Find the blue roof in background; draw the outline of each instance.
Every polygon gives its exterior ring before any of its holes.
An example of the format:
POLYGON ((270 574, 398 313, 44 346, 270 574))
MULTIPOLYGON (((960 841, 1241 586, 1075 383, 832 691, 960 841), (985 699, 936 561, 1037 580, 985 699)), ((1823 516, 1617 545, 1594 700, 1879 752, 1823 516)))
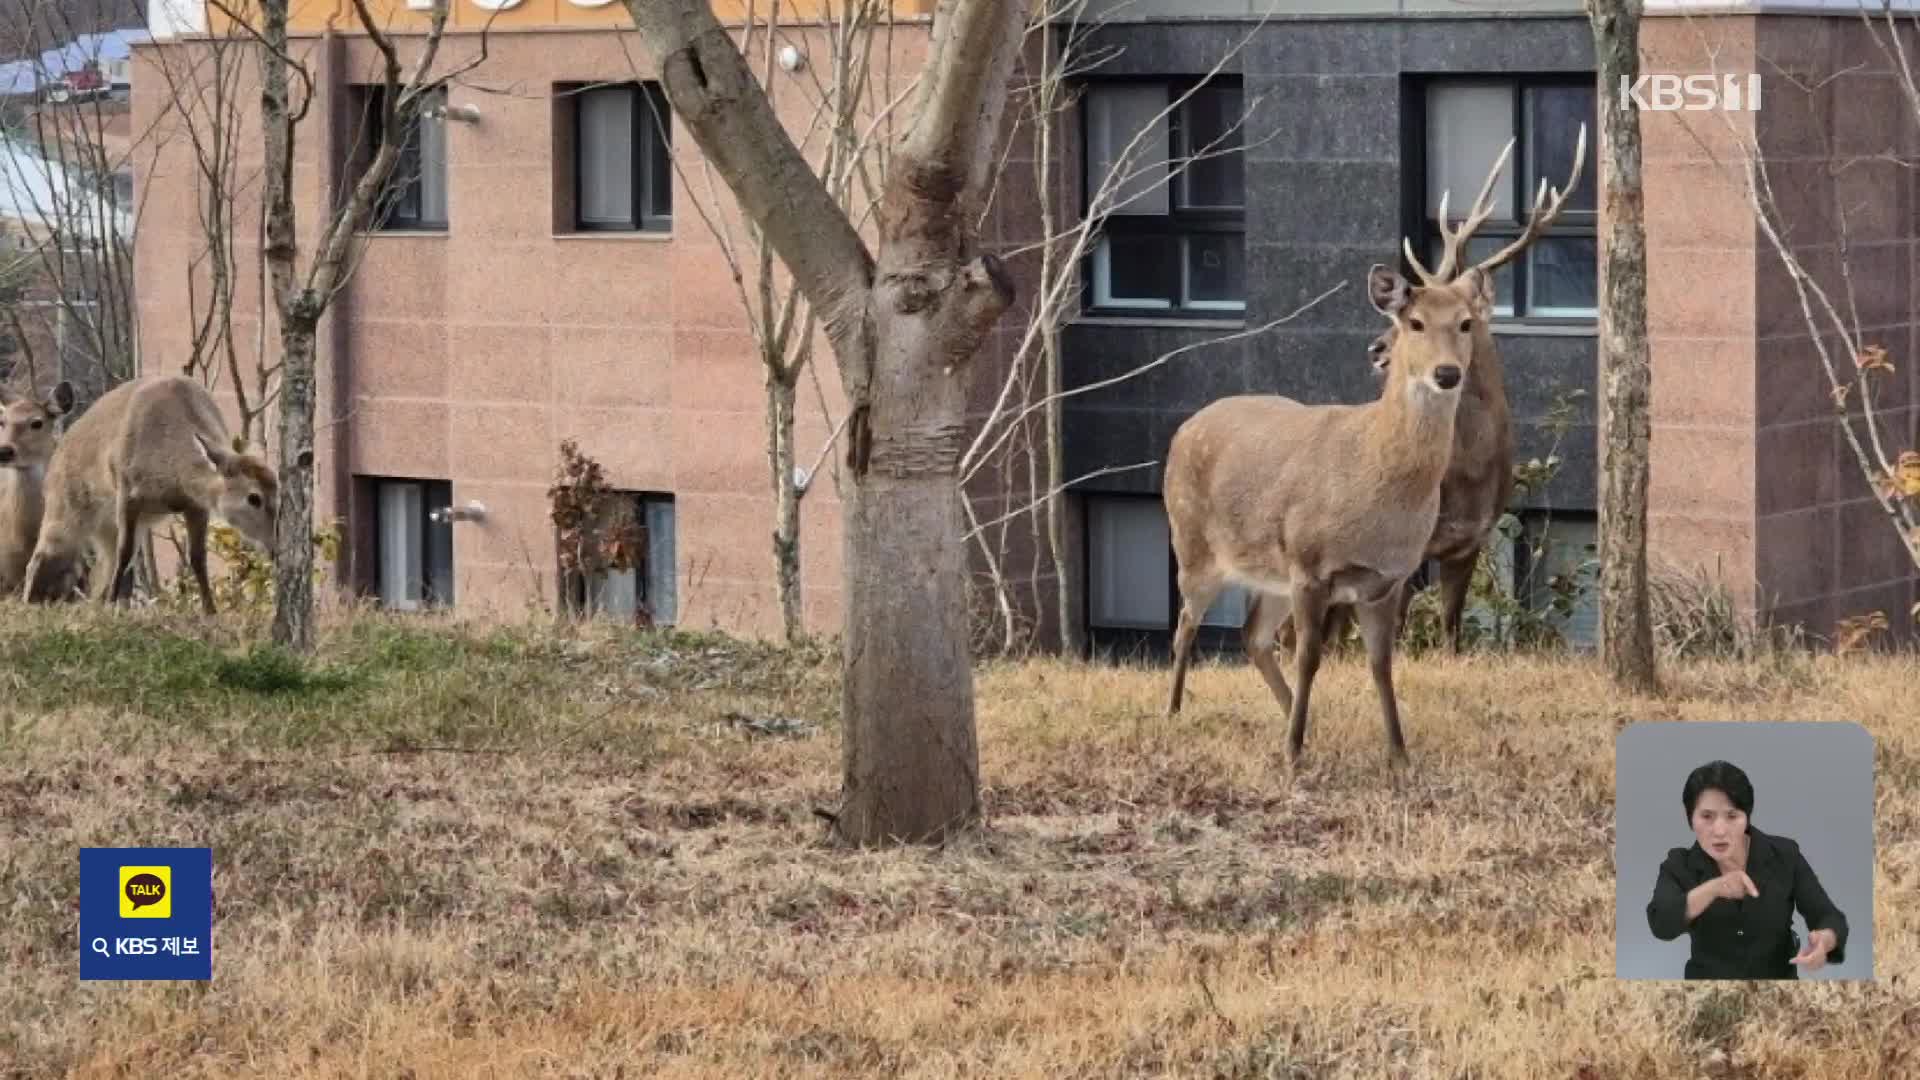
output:
POLYGON ((150 36, 145 29, 121 29, 80 35, 64 45, 43 51, 37 59, 0 64, 0 94, 22 94, 35 92, 42 83, 58 80, 70 72, 83 69, 90 63, 130 58, 132 44, 147 41, 150 36))

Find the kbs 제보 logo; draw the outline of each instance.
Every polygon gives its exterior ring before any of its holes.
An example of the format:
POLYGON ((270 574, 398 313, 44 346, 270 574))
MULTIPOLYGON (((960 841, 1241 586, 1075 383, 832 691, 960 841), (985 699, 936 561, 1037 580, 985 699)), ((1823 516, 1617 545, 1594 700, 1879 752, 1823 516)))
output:
POLYGON ((123 866, 119 868, 120 892, 119 910, 121 918, 151 918, 166 919, 171 917, 171 866, 123 866))

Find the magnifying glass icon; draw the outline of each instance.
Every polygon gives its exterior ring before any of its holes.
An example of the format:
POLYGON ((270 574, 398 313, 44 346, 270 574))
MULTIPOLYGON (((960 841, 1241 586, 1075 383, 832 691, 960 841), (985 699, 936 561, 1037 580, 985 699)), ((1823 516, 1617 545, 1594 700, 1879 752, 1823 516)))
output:
POLYGON ((90 943, 92 951, 103 956, 110 956, 105 937, 95 937, 90 943))

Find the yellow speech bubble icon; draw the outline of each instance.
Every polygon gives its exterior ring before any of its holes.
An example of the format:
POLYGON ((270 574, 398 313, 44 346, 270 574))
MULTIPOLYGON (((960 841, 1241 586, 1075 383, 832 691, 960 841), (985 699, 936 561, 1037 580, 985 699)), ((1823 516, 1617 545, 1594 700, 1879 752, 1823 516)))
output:
POLYGON ((119 872, 119 915, 124 918, 152 918, 165 919, 171 917, 171 868, 167 866, 121 866, 119 872))

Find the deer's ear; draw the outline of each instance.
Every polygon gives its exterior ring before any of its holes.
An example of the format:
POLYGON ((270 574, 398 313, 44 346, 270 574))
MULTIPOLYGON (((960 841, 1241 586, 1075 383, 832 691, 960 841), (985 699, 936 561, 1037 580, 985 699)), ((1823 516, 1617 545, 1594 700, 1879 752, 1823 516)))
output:
POLYGON ((1495 298, 1492 272, 1479 268, 1472 268, 1463 275, 1462 282, 1472 303, 1483 311, 1491 308, 1495 298))
POLYGON ((1370 269, 1368 275, 1368 298, 1375 308, 1385 314, 1395 315, 1405 308, 1411 299, 1411 285, 1402 275, 1384 264, 1375 263, 1370 269))
POLYGON ((231 459, 227 451, 221 448, 217 444, 211 443, 198 432, 193 432, 192 436, 196 447, 200 450, 204 463, 216 472, 224 474, 231 459))
POLYGON ((63 380, 55 386, 44 403, 49 413, 56 415, 63 415, 71 411, 74 403, 74 393, 70 381, 63 380))

